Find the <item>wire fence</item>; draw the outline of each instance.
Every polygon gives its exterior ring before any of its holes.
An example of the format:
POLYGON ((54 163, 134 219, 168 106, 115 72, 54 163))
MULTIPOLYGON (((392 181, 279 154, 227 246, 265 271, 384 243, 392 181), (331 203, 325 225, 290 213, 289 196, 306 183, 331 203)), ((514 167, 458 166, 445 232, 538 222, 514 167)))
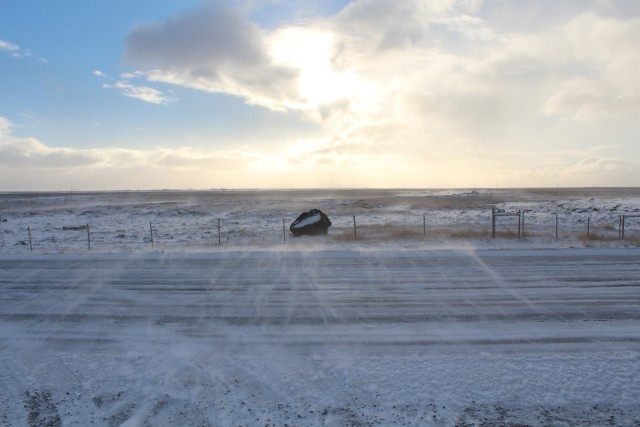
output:
MULTIPOLYGON (((104 252, 128 252, 187 248, 195 249, 229 245, 260 245, 287 244, 297 239, 289 232, 289 221, 281 218, 262 218, 253 221, 249 218, 202 218, 197 221, 161 218, 154 221, 128 221, 124 224, 114 224, 107 221, 73 225, 34 220, 32 225, 8 227, 6 222, 0 223, 0 253, 97 251, 104 252)), ((471 212, 459 212, 454 221, 443 221, 442 212, 426 212, 421 215, 416 214, 396 215, 391 219, 382 215, 345 215, 332 218, 332 225, 325 239, 338 242, 347 241, 386 241, 416 239, 522 239, 551 238, 558 239, 577 238, 589 242, 600 240, 612 240, 640 241, 640 215, 620 215, 596 218, 589 216, 580 217, 536 212, 527 210, 511 211, 489 210, 484 209, 471 212)))

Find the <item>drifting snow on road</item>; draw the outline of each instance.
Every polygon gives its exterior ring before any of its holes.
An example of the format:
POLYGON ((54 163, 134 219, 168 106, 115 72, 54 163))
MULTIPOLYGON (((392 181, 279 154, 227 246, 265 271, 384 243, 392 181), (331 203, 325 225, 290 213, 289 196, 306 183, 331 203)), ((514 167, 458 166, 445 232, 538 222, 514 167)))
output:
POLYGON ((354 245, 344 249, 287 247, 200 253, 61 255, 4 255, 0 257, 0 425, 382 425, 639 425, 640 417, 640 248, 593 249, 479 250, 467 246, 448 250, 377 248, 354 245))

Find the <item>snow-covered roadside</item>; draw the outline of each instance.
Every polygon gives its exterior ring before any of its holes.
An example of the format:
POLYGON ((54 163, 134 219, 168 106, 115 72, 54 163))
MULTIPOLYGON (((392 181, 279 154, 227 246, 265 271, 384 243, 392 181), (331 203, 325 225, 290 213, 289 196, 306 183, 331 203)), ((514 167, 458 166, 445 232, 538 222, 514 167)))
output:
POLYGON ((478 425, 634 425, 640 423, 640 292, 640 248, 479 250, 467 244, 448 250, 387 244, 383 247, 353 244, 341 247, 271 247, 187 253, 0 255, 0 423, 10 425, 478 425))

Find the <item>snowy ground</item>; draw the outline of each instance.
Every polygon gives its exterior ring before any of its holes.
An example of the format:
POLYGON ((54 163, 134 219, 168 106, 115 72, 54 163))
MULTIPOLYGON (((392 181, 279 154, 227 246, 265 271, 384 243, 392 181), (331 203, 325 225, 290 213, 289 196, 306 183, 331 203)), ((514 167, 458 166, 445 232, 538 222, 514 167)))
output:
MULTIPOLYGON (((556 215, 558 219, 558 243, 564 246, 602 246, 618 239, 620 215, 640 215, 640 188, 593 188, 585 189, 461 190, 299 190, 277 191, 180 191, 85 193, 0 193, 0 253, 41 253, 86 252, 90 243, 92 252, 118 252, 204 250, 217 246, 255 246, 279 244, 289 237, 288 225, 302 212, 316 207, 326 213, 333 223, 326 243, 340 245, 353 238, 353 218, 356 217, 358 239, 367 241, 426 240, 447 243, 451 240, 483 240, 491 236, 491 210, 509 212, 524 211, 524 236, 544 246, 555 240, 556 215), (591 240, 584 243, 589 223, 591 240)), ((502 238, 517 236, 517 217, 504 217, 497 220, 496 235, 502 238)), ((640 244, 640 218, 628 218, 626 226, 627 244, 640 244)))
MULTIPOLYGON (((406 237, 353 240, 338 237, 322 239, 304 238, 280 243, 211 245, 199 250, 177 246, 119 250, 114 245, 90 252, 72 244, 63 247, 44 244, 32 253, 10 243, 0 254, 0 425, 142 425, 296 425, 433 425, 438 426, 489 425, 640 425, 640 248, 613 239, 596 248, 575 238, 479 239, 432 240, 406 237)), ((405 195, 365 192, 353 197, 318 198, 314 206, 329 212, 319 199, 346 216, 364 203, 378 203, 369 214, 390 222, 402 218, 400 204, 416 215, 427 205, 450 225, 463 207, 450 206, 478 196, 502 209, 525 201, 521 194, 511 195, 405 195)), ((82 208, 76 195, 61 209, 59 199, 8 195, 12 202, 1 205, 4 229, 18 234, 30 211, 33 228, 57 221, 71 227, 85 208, 106 222, 119 223, 114 202, 126 205, 126 198, 92 196, 82 208)), ((537 208, 559 204, 617 210, 631 213, 638 205, 638 195, 622 193, 599 198, 588 194, 554 199, 533 194, 537 208)), ((281 216, 295 204, 284 199, 270 211, 272 196, 265 196, 264 205, 252 208, 264 219, 281 216)), ((153 210, 154 219, 164 214, 161 207, 142 204, 139 193, 125 211, 153 210)), ((197 199, 191 209, 209 215, 197 199)), ((238 214, 229 200, 225 208, 238 214)), ((184 209, 183 200, 172 208, 184 209)))

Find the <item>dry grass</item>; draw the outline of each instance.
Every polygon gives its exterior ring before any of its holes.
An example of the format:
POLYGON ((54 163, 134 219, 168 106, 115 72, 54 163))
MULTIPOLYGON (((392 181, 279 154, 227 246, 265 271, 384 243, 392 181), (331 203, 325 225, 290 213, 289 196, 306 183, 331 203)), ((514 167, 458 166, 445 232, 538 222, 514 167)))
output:
POLYGON ((405 226, 383 225, 369 225, 361 229, 359 233, 359 237, 366 238, 370 238, 384 240, 403 240, 424 237, 422 230, 418 230, 418 228, 405 226))
POLYGON ((592 232, 587 236, 586 234, 580 238, 585 247, 600 247, 605 246, 613 240, 613 239, 609 237, 598 233, 592 232))
MULTIPOLYGON (((432 240, 459 239, 464 240, 481 239, 490 237, 490 231, 487 229, 476 229, 459 227, 455 228, 442 227, 426 229, 426 235, 423 228, 418 226, 407 226, 388 224, 384 225, 379 224, 362 226, 357 228, 357 238, 352 228, 345 228, 333 230, 330 236, 332 240, 339 241, 357 240, 380 241, 421 240, 427 239, 432 240)), ((509 235, 505 237, 513 237, 509 235)))
POLYGON ((380 241, 397 240, 403 240, 423 238, 424 236, 421 228, 419 231, 417 227, 413 227, 390 225, 366 225, 357 228, 357 238, 352 228, 345 228, 337 230, 337 233, 331 235, 332 239, 339 241, 350 240, 376 240, 380 241))
MULTIPOLYGON (((357 226, 357 238, 352 227, 332 228, 328 239, 339 242, 356 240, 361 241, 381 242, 390 241, 415 241, 426 240, 430 241, 457 240, 474 240, 491 239, 491 230, 488 226, 477 224, 465 224, 458 227, 454 226, 427 227, 425 234, 422 226, 411 226, 391 224, 369 224, 357 226)), ((619 241, 616 227, 608 225, 604 225, 596 227, 592 227, 589 236, 576 230, 561 230, 557 240, 572 238, 580 240, 585 247, 591 247, 610 246, 619 241)), ((540 229, 529 229, 521 237, 528 239, 549 239, 554 237, 554 230, 540 229)), ((499 239, 518 239, 517 231, 504 230, 496 230, 495 237, 499 239)), ((640 246, 640 233, 625 238, 621 244, 628 246, 640 246)))
POLYGON ((343 229, 336 229, 338 230, 333 230, 329 234, 329 238, 332 240, 340 242, 345 241, 354 240, 354 237, 353 230, 343 229))
POLYGON ((596 241, 613 240, 617 240, 619 236, 615 236, 615 237, 611 235, 594 232, 590 232, 589 236, 585 235, 582 240, 596 241))
POLYGON ((640 236, 637 235, 630 238, 629 239, 625 238, 624 242, 624 246, 629 247, 640 247, 640 236))
POLYGON ((480 239, 490 237, 490 232, 488 229, 484 229, 478 230, 479 229, 461 228, 443 228, 439 229, 432 229, 427 231, 427 237, 433 238, 444 239, 450 238, 453 239, 480 239))
MULTIPOLYGON (((580 239, 586 247, 599 247, 610 246, 614 241, 626 247, 636 247, 640 246, 640 234, 635 234, 631 236, 626 236, 624 240, 620 240, 618 234, 609 233, 595 232, 591 231, 589 236, 585 235, 580 239)), ((601 227, 601 230, 614 231, 615 227, 610 228, 606 227, 601 227)))

